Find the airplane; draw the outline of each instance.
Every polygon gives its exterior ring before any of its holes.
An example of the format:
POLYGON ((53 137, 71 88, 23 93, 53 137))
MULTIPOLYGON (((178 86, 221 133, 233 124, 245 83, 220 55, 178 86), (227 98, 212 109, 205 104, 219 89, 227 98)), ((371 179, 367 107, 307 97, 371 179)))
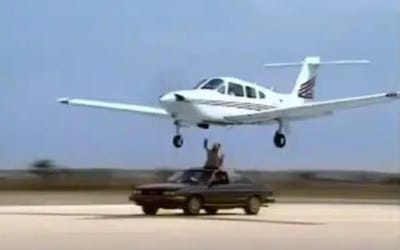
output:
POLYGON ((302 66, 291 93, 279 93, 260 85, 233 77, 211 77, 201 80, 191 89, 178 90, 166 93, 159 97, 160 107, 156 107, 94 100, 69 98, 67 97, 59 98, 58 102, 65 104, 98 108, 119 111, 123 111, 171 119, 176 128, 176 133, 172 141, 176 148, 182 147, 184 142, 181 133, 181 127, 198 127, 204 129, 208 129, 212 126, 266 125, 276 124, 278 127, 272 140, 277 148, 283 148, 286 144, 286 133, 290 132, 289 124, 292 122, 316 118, 331 115, 337 111, 400 100, 400 91, 321 101, 314 101, 314 93, 318 68, 322 65, 334 65, 367 64, 369 60, 353 60, 323 61, 317 56, 306 56, 303 61, 297 62, 271 63, 263 65, 267 67, 285 67, 302 66))

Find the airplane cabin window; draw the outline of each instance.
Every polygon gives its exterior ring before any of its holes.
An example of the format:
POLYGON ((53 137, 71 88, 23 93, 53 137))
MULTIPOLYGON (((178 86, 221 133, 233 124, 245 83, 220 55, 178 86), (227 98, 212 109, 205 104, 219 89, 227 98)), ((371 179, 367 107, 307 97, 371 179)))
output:
POLYGON ((249 98, 256 98, 257 96, 256 97, 256 92, 254 88, 246 86, 246 96, 249 98))
POLYGON ((205 84, 205 85, 200 88, 203 89, 212 89, 210 90, 217 89, 222 83, 223 85, 223 80, 221 79, 215 78, 217 79, 212 79, 205 84))
POLYGON ((261 99, 265 99, 265 97, 266 97, 264 93, 260 91, 258 91, 259 97, 261 99))
POLYGON ((226 89, 225 85, 223 85, 221 86, 216 90, 220 93, 223 94, 225 94, 226 89))
POLYGON ((235 83, 230 82, 229 84, 228 93, 230 95, 238 96, 239 97, 243 97, 244 95, 244 90, 242 85, 235 83))

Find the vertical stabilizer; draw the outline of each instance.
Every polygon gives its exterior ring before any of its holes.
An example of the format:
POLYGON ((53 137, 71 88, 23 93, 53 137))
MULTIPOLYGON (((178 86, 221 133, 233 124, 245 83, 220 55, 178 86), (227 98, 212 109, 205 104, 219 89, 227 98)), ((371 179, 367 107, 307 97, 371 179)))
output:
POLYGON ((304 101, 314 99, 314 91, 316 83, 317 70, 320 63, 320 57, 306 57, 302 63, 302 67, 300 71, 296 80, 295 85, 291 93, 294 96, 298 98, 304 99, 304 101))

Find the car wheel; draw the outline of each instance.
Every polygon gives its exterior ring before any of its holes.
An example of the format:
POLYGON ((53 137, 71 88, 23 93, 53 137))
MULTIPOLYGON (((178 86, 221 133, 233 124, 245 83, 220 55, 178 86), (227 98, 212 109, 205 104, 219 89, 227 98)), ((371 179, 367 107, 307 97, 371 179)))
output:
POLYGON ((184 208, 184 213, 187 215, 195 215, 199 214, 200 211, 202 207, 202 201, 200 197, 196 196, 191 196, 187 201, 184 208))
POLYGON ((149 206, 142 206, 142 212, 143 210, 144 214, 149 215, 155 215, 157 213, 158 209, 157 207, 149 206))
POLYGON ((261 206, 261 202, 259 197, 255 196, 250 196, 248 200, 246 205, 244 209, 246 214, 250 215, 254 215, 258 214, 259 211, 261 206))
POLYGON ((206 213, 209 215, 213 215, 217 214, 218 210, 217 208, 205 208, 206 213))

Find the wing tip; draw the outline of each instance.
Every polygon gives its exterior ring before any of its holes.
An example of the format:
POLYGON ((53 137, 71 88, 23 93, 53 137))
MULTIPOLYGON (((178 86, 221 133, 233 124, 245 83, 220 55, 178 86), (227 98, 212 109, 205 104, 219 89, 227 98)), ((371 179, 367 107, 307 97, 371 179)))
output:
POLYGON ((64 104, 69 104, 70 100, 70 98, 64 97, 57 99, 58 102, 64 104))

